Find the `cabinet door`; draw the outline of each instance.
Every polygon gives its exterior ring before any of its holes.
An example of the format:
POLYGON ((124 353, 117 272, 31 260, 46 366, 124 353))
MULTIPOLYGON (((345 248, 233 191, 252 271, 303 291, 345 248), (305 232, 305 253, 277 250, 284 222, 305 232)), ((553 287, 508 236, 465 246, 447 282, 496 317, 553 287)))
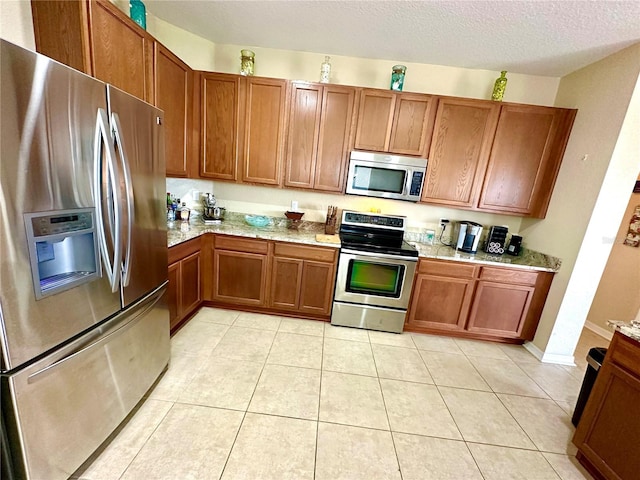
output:
POLYGON ((89 1, 90 40, 92 56, 92 72, 94 77, 109 83, 122 90, 150 103, 154 102, 153 87, 153 38, 116 7, 106 0, 89 1))
POLYGON ((289 258, 274 257, 272 264, 272 276, 270 300, 270 306, 281 309, 290 310, 297 310, 299 302, 303 268, 303 261, 289 258))
POLYGON ((180 262, 172 263, 168 268, 168 281, 167 300, 169 309, 170 321, 170 330, 174 329, 181 319, 180 302, 181 304, 180 295, 181 288, 180 281, 180 262))
POLYGON ((439 100, 428 158, 428 167, 422 201, 432 203, 462 207, 473 207, 477 204, 497 123, 500 106, 494 102, 445 98, 439 100))
POLYGON ((478 208, 489 210, 544 217, 555 181, 574 116, 576 111, 524 105, 506 105, 502 107, 478 208))
POLYGON ((76 1, 31 0, 31 5, 34 29, 36 51, 89 75, 92 75, 89 39, 89 33, 88 10, 86 4, 76 1))
POLYGON ((392 153, 404 155, 414 155, 424 157, 427 152, 427 143, 430 138, 430 130, 432 126, 429 120, 430 113, 433 103, 433 98, 427 95, 413 94, 399 94, 395 105, 393 121, 388 151, 392 153))
POLYGON ((201 269, 200 252, 196 252, 182 260, 180 269, 181 283, 180 304, 183 317, 198 307, 202 299, 201 292, 201 288, 200 275, 201 269))
POLYGON ((407 319, 407 325, 419 328, 445 330, 462 330, 465 326, 474 289, 475 280, 471 279, 447 277, 419 274, 416 279, 413 292, 412 300, 407 319))
POLYGON ((348 157, 352 138, 355 97, 356 88, 331 85, 326 85, 323 92, 320 125, 315 172, 314 189, 323 191, 344 192, 348 157))
POLYGON ((640 400, 640 379, 613 363, 605 359, 575 433, 573 441, 590 463, 607 479, 636 479, 640 470, 640 458, 637 453, 640 442, 640 416, 629 413, 637 411, 640 400))
POLYGON ((335 279, 335 264, 322 262, 304 261, 300 291, 299 311, 320 315, 328 315, 331 311, 335 279))
POLYGON ((290 110, 288 121, 288 136, 286 156, 286 164, 285 185, 293 187, 312 188, 314 183, 316 161, 322 102, 322 86, 299 83, 292 86, 290 110))
POLYGON ((240 82, 242 78, 238 75, 203 73, 201 77, 201 98, 202 102, 201 117, 202 126, 201 155, 202 161, 199 174, 203 177, 225 180, 237 181, 238 148, 240 124, 240 82))
POLYGON ((166 172, 167 176, 189 177, 190 145, 193 92, 193 73, 190 67, 183 62, 161 44, 155 41, 155 105, 164 111, 165 148, 166 172))
POLYGON ((359 109, 355 140, 355 149, 370 150, 380 152, 387 152, 389 148, 389 142, 394 115, 396 96, 393 92, 380 90, 361 90, 359 102, 359 109))
POLYGON ((232 251, 220 250, 216 248, 214 252, 214 301, 259 306, 264 306, 266 302, 268 255, 232 251))
POLYGON ((286 101, 286 80, 251 77, 246 79, 246 102, 244 128, 243 174, 241 179, 245 182, 272 185, 282 185, 282 164, 284 133, 284 124, 286 101))
POLYGON ((467 326, 467 331, 506 337, 520 337, 527 315, 535 287, 531 286, 507 284, 480 280, 478 284, 475 297, 467 326))

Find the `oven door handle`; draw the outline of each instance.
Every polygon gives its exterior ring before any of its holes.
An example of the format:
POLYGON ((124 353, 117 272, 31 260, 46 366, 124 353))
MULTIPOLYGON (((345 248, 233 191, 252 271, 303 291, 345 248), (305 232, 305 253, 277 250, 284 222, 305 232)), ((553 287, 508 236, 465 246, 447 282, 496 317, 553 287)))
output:
POLYGON ((407 256, 393 255, 378 253, 368 252, 356 250, 346 249, 341 249, 341 253, 359 256, 372 257, 393 260, 397 260, 417 262, 419 257, 411 257, 407 256))

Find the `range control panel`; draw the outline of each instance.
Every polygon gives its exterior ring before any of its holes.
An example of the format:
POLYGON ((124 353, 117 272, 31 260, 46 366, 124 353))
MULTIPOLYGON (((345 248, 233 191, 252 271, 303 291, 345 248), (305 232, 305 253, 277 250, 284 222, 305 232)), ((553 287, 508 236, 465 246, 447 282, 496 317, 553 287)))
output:
POLYGON ((34 237, 40 237, 84 230, 93 228, 93 209, 86 209, 84 210, 57 212, 53 215, 43 214, 32 214, 30 218, 34 237))
POLYGON ((349 211, 343 211, 343 224, 391 229, 396 230, 404 230, 406 217, 400 216, 385 215, 365 213, 349 211))

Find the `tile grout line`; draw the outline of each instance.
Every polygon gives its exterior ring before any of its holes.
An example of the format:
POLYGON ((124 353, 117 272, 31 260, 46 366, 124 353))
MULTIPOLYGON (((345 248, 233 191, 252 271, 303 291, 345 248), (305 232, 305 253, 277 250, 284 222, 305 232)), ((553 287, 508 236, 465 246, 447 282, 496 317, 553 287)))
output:
POLYGON ((384 391, 382 387, 381 380, 379 374, 375 355, 372 347, 370 342, 370 348, 373 359, 374 365, 376 372, 376 377, 378 381, 378 385, 380 389, 381 396, 389 429, 389 434, 391 438, 392 443, 396 460, 396 463, 401 480, 404 478, 401 467, 397 449, 389 415, 388 409, 386 403, 384 391))
POLYGON ((316 437, 314 457, 313 480, 315 480, 317 472, 319 434, 320 412, 321 406, 322 386, 322 382, 324 370, 323 368, 324 354, 325 333, 326 323, 322 330, 322 343, 320 367, 320 381, 318 393, 318 410, 316 422, 316 437))
MULTIPOLYGON (((275 341, 275 334, 274 336, 266 356, 265 357, 260 373, 257 380, 250 398, 245 409, 243 413, 243 417, 239 425, 235 436, 230 449, 227 455, 222 469, 218 478, 221 479, 223 476, 228 464, 229 460, 234 448, 247 415, 252 400, 265 368, 267 360, 272 348, 275 341)), ((238 319, 239 315, 234 321, 238 319)), ((278 334, 277 333, 277 329, 275 333, 278 334)))

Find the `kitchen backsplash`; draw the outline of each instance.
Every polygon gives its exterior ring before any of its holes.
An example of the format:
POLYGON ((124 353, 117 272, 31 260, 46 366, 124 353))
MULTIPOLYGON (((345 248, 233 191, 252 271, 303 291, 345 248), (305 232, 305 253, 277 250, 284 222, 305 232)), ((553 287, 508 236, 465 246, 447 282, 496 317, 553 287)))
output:
MULTIPOLYGON (((401 201, 346 195, 327 194, 311 191, 275 188, 206 180, 166 178, 167 191, 179 198, 191 208, 200 209, 200 202, 194 200, 194 194, 213 193, 217 200, 217 204, 231 211, 258 214, 276 217, 284 216, 284 212, 290 210, 292 201, 298 202, 298 210, 304 212, 304 221, 325 222, 328 205, 335 205, 341 210, 346 209, 358 211, 379 211, 386 214, 407 216, 407 236, 407 241, 420 241, 421 236, 428 230, 435 231, 435 244, 440 236, 439 218, 446 218, 453 222, 457 220, 470 220, 483 224, 486 232, 491 225, 506 225, 511 233, 519 231, 521 224, 521 217, 466 211, 401 201)), ((452 227, 450 223, 442 239, 449 244, 452 227)))

